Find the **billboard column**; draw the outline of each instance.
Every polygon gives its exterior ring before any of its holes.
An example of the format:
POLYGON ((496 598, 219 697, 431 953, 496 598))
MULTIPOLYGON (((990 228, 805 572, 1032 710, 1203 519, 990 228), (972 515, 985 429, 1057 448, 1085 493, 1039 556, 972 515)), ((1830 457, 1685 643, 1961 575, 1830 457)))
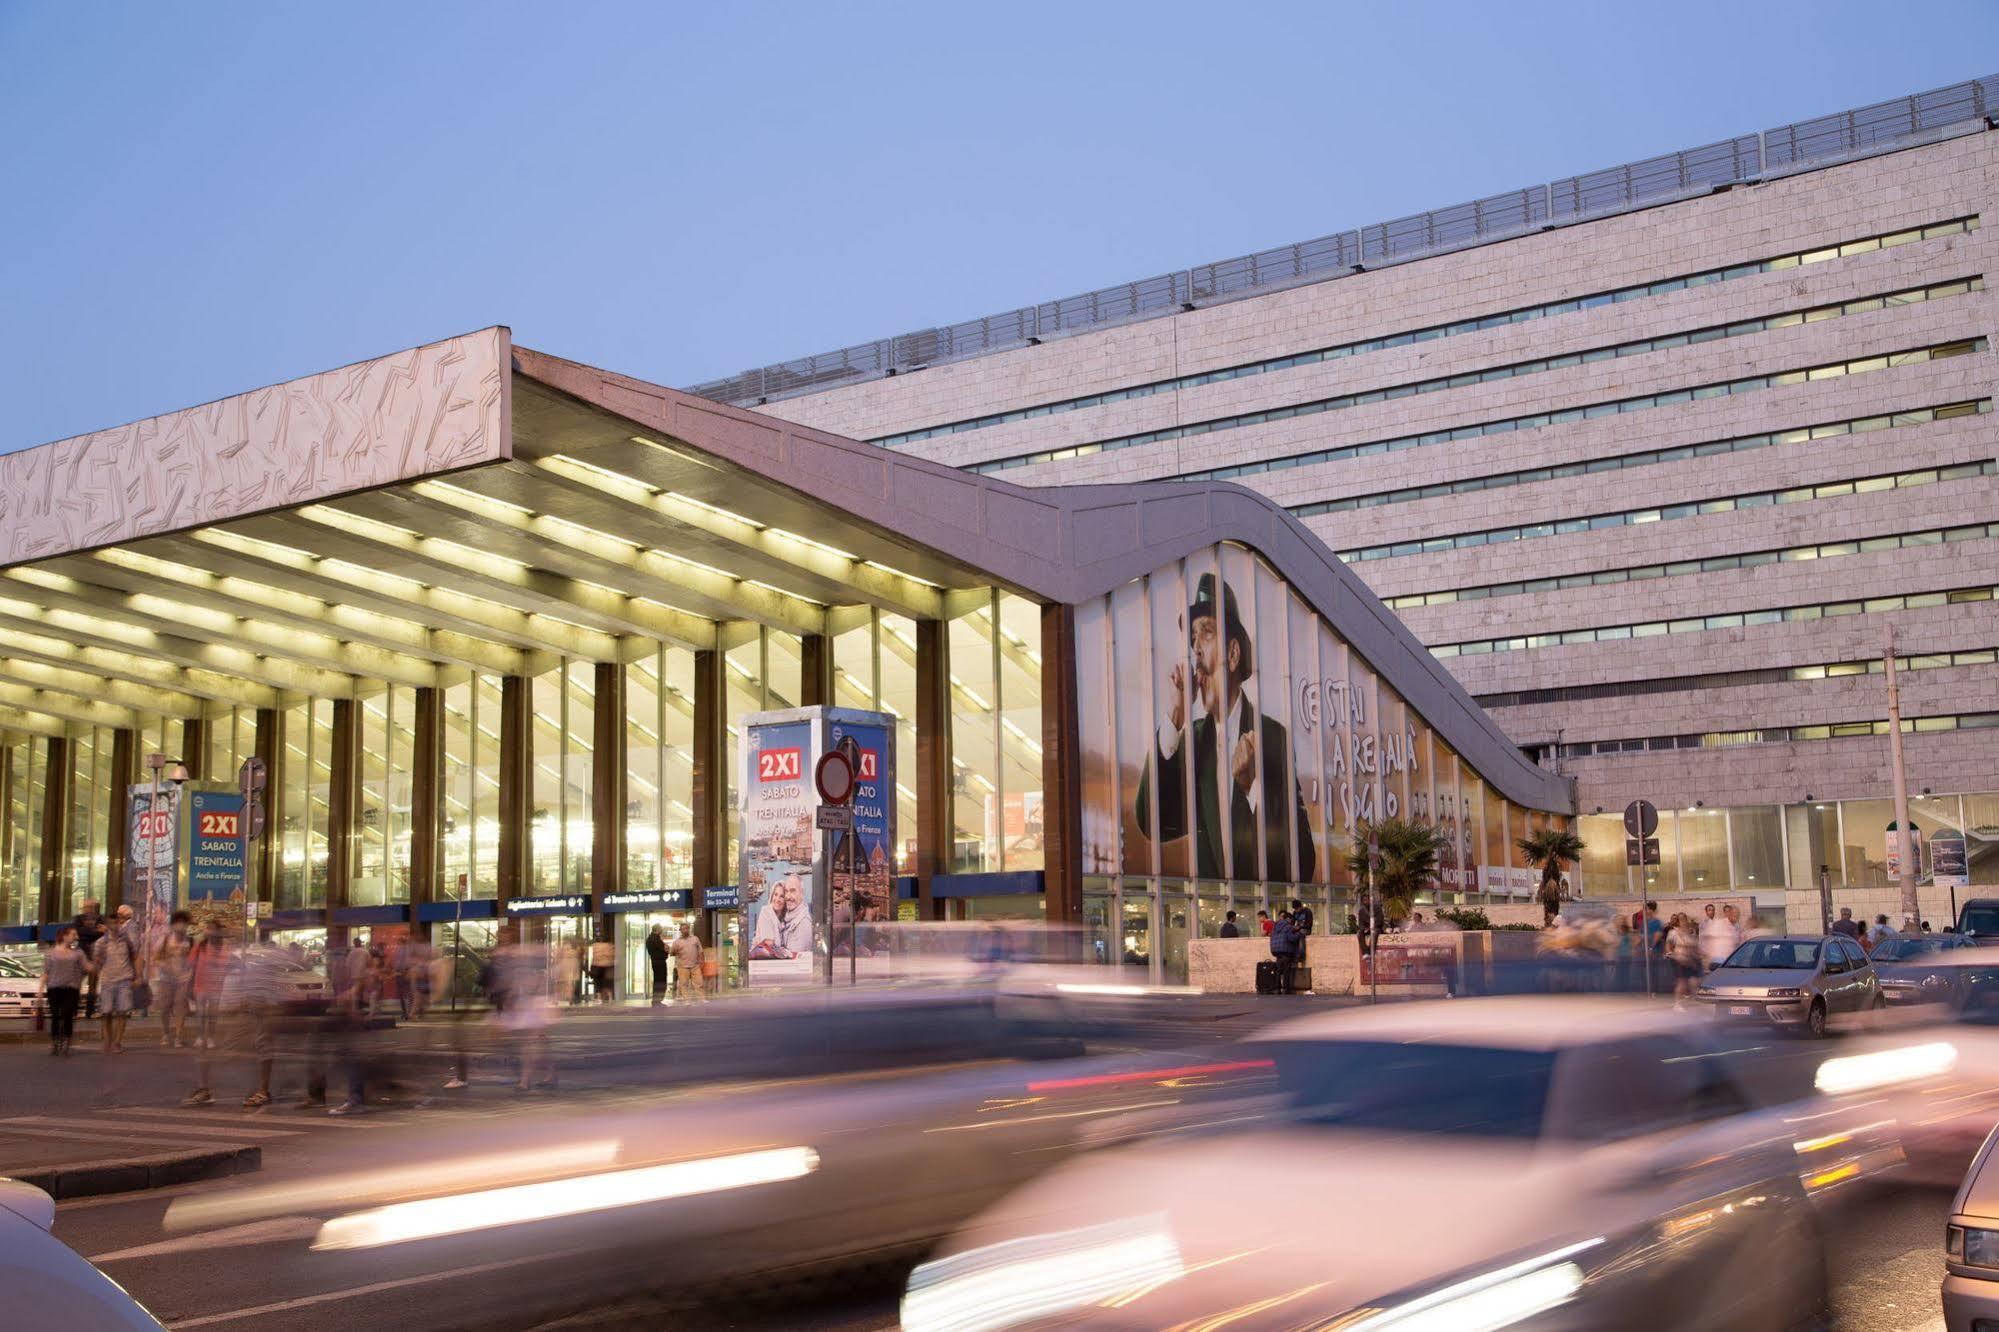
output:
POLYGON ((497 839, 496 894, 499 919, 506 920, 506 903, 522 894, 527 880, 528 843, 531 791, 532 695, 528 679, 518 676, 503 677, 501 688, 500 755, 498 783, 499 825, 497 839))
POLYGON ((948 651, 948 622, 941 620, 919 620, 916 625, 916 772, 912 775, 917 807, 917 841, 915 862, 920 920, 937 919, 932 887, 936 876, 949 872, 951 851, 953 774, 951 764, 951 706, 948 651))
POLYGON ((45 924, 63 920, 66 826, 71 802, 69 745, 66 737, 50 737, 45 747, 45 761, 38 919, 45 924))
POLYGON ((606 895, 625 892, 628 813, 627 778, 626 667, 619 663, 595 663, 593 727, 591 888, 598 932, 608 938, 613 920, 602 912, 606 895))
POLYGON ((435 900, 440 869, 442 829, 441 804, 443 719, 442 692, 434 687, 420 687, 415 690, 411 757, 410 898, 413 919, 415 908, 435 900))
POLYGON ((121 728, 113 731, 108 813, 106 873, 103 891, 103 909, 108 914, 114 913, 122 901, 129 844, 129 787, 137 781, 137 735, 132 729, 121 728))
POLYGON ((1074 606, 1052 603, 1041 608, 1041 659, 1045 917, 1049 922, 1077 923, 1082 920, 1082 858, 1080 734, 1074 606))
POLYGON ((327 837, 328 850, 327 881, 328 947, 344 948, 348 941, 348 927, 337 922, 336 913, 347 907, 354 866, 360 710, 353 699, 339 699, 332 701, 327 837))
MULTIPOLYGON (((726 758, 724 654, 718 650, 705 650, 694 653, 694 699, 692 773, 692 839, 691 872, 697 907, 704 906, 706 888, 734 881, 734 868, 724 863, 726 852, 726 805, 729 787, 726 758)), ((710 915, 704 910, 697 916, 704 946, 715 946, 710 915)))

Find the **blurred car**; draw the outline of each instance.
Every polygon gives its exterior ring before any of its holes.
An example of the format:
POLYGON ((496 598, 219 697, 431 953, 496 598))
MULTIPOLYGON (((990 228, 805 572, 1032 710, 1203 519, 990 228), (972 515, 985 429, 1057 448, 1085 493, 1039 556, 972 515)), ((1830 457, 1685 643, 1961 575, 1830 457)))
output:
POLYGON ((1744 942, 1696 986, 1696 997, 1711 1006, 1715 1019, 1788 1027, 1813 1037, 1823 1037, 1833 1022, 1880 1008, 1887 1004, 1867 956, 1855 942, 1840 935, 1763 937, 1744 942))
POLYGON ((263 945, 242 948, 237 955, 237 963, 224 986, 224 1004, 232 1007, 244 1000, 265 1004, 294 1015, 312 1015, 323 1013, 330 1004, 331 993, 327 978, 323 973, 301 965, 282 949, 263 945))
POLYGON ((0 1283, 7 1289, 5 1326, 23 1329, 114 1329, 160 1331, 162 1325, 116 1283, 50 1233, 54 1217, 54 1200, 45 1191, 17 1180, 0 1178, 0 1283))
POLYGON ((1940 1291, 1947 1332, 1980 1332, 1999 1325, 1999 1165, 1993 1165, 1994 1143, 1999 1133, 1989 1134, 1957 1190, 1946 1227, 1945 1252, 1946 1275, 1940 1291))
POLYGON ((14 1018, 33 1017, 42 1007, 40 969, 34 960, 14 955, 0 955, 0 1018, 14 1018))
POLYGON ((1968 973, 1965 968, 1939 965, 1950 951, 1975 946, 1975 942, 1957 934, 1896 935, 1877 944, 1869 957, 1883 997, 1889 1005, 1898 1007, 1927 1004, 1963 1005, 1968 973))
POLYGON ((1999 937, 1999 898, 1973 898, 1963 903, 1960 907, 1956 924, 1958 933, 1975 939, 1981 938, 1989 941, 1999 937))
POLYGON ((1404 1328, 1784 1327, 1818 1315, 1828 1295, 1812 1191, 1859 1175, 1858 1159, 1818 1159, 1853 1145, 1810 1118, 1814 1137, 1800 1142, 1783 1086, 1772 1102, 1745 1077, 1713 1027, 1628 1001, 1508 997, 1343 1012, 1287 1022, 1230 1051, 1233 1061, 1266 1064, 1271 1075, 1263 1100, 1147 1140, 1136 1124, 1106 1126, 1127 1143, 1082 1156, 1033 1182, 974 1220, 910 1276, 901 1313, 908 1332, 1054 1326, 1404 1328))

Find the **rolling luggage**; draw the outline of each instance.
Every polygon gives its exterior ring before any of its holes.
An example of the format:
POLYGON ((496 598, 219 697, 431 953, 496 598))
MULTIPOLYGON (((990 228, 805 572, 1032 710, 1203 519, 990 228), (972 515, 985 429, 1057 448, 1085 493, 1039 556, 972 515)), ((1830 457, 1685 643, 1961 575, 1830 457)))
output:
POLYGON ((1274 994, 1280 992, 1280 965, 1274 961, 1259 961, 1255 968, 1255 986, 1257 994, 1274 994))

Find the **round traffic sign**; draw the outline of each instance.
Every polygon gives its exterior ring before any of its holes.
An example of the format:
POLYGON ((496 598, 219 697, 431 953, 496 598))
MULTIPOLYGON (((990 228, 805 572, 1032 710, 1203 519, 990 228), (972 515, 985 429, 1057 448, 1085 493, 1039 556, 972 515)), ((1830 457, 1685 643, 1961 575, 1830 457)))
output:
POLYGON ((832 804, 846 804, 853 794, 855 778, 854 767, 846 755, 837 749, 828 752, 820 758, 815 768, 815 783, 821 799, 832 804))
POLYGON ((1641 839, 1652 837, 1658 830, 1658 811, 1650 801, 1636 800, 1628 804, 1624 812, 1624 824, 1628 837, 1641 839))

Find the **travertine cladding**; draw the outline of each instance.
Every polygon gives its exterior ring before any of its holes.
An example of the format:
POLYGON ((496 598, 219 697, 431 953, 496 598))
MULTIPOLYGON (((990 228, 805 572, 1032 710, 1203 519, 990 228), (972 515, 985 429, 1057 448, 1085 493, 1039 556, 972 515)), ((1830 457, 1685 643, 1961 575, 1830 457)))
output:
MULTIPOLYGON (((1530 237, 774 404, 770 412, 866 438, 1708 270, 1976 214, 1979 230, 1510 326, 923 441, 909 450, 961 465, 1974 277, 1999 282, 1999 134, 1988 133, 1530 237)), ((1999 294, 1989 290, 1007 471, 1007 480, 1041 483, 1137 481, 1999 334, 1999 294)), ((1994 397, 1999 353, 1990 352, 1249 476, 1241 483, 1292 505, 1994 397)), ((1999 458, 1999 415, 1985 415, 1311 517, 1310 528, 1337 550, 1999 458)), ((1391 596, 1999 521, 1999 479, 1983 478, 1354 564, 1377 594, 1391 596)), ((1444 643, 1999 584, 1999 540, 1980 540, 1417 608, 1400 612, 1424 642, 1444 643)), ((1881 652, 1886 615, 1872 614, 1448 658, 1449 669, 1473 694, 1861 659, 1881 652)), ((1860 739, 1596 756, 1571 761, 1586 807, 1641 795, 1690 804, 1875 796, 1885 791, 1885 739, 1860 739)), ((1564 742, 1865 720, 1885 711, 1878 675, 1499 708, 1494 714, 1522 743, 1564 742)), ((1999 730, 1912 736, 1911 763, 1937 791, 1999 789, 1999 730)), ((1986 601, 1895 612, 1904 654, 1999 647, 1999 603, 1986 601)), ((1907 675, 1904 708, 1910 716, 1999 710, 1999 667, 1961 667, 1907 675)))
POLYGON ((1976 136, 1506 242, 1120 328, 1057 339, 1027 348, 768 405, 770 413, 861 438, 1237 363, 1306 347, 1366 338, 1751 260, 1983 210, 1993 196, 1996 155, 1987 135, 1976 136))

